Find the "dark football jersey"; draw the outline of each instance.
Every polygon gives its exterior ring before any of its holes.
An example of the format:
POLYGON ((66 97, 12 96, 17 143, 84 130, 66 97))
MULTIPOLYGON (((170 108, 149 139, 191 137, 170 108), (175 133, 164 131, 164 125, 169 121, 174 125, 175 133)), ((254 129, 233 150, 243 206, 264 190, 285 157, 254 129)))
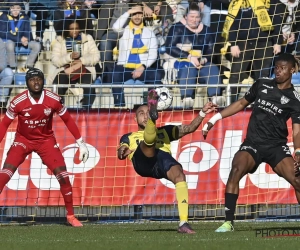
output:
POLYGON ((300 124, 300 96, 293 86, 291 88, 279 90, 275 79, 261 78, 256 81, 245 95, 245 99, 250 103, 254 102, 253 110, 249 121, 246 139, 257 145, 273 145, 286 144, 288 134, 287 121, 290 117, 293 124, 295 123, 300 124))
POLYGON ((46 139, 53 136, 52 123, 54 112, 61 116, 66 112, 66 107, 62 104, 61 99, 58 95, 47 90, 43 91, 39 100, 34 100, 31 96, 27 90, 18 95, 12 100, 8 109, 6 115, 11 119, 18 117, 18 124, 16 134, 24 137, 30 140, 41 140, 46 139))
MULTIPOLYGON (((156 129, 158 130, 157 131, 156 148, 164 151, 170 154, 171 154, 171 146, 170 142, 175 141, 173 140, 178 140, 178 138, 176 138, 176 130, 177 126, 171 125, 167 125, 156 129)), ((131 160, 135 151, 137 148, 140 142, 144 140, 144 131, 136 131, 138 132, 134 132, 123 135, 120 140, 120 146, 124 145, 128 146, 133 152, 127 157, 131 160)))

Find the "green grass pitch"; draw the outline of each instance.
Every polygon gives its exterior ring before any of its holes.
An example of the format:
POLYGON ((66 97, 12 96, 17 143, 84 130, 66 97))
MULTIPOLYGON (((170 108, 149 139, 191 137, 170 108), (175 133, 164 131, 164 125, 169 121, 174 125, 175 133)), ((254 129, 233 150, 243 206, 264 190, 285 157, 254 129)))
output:
POLYGON ((73 228, 68 226, 55 224, 51 225, 47 224, 43 225, 3 225, 0 227, 1 233, 0 235, 1 239, 0 250, 53 250, 57 249, 68 250, 93 250, 97 249, 110 250, 165 250, 169 249, 200 250, 204 249, 217 250, 244 250, 278 249, 282 250, 291 249, 299 249, 300 241, 300 236, 285 237, 262 238, 260 235, 256 236, 259 230, 285 228, 299 230, 300 226, 300 222, 261 222, 257 223, 253 222, 236 222, 234 232, 226 233, 215 233, 214 230, 222 223, 218 222, 191 222, 193 229, 198 232, 194 235, 185 235, 176 233, 177 223, 173 222, 168 223, 164 222, 145 222, 141 223, 118 223, 108 224, 86 224, 81 228, 73 228))

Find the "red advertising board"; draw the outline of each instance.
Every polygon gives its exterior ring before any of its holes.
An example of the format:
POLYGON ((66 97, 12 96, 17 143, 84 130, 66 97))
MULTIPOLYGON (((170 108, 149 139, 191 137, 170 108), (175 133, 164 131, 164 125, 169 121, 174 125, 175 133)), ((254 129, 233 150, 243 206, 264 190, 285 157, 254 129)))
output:
MULTIPOLYGON (((175 204, 176 200, 173 184, 165 180, 157 180, 149 178, 142 178, 135 173, 130 161, 126 160, 122 161, 118 160, 116 155, 120 137, 137 129, 134 119, 134 113, 127 111, 102 111, 98 113, 72 113, 89 148, 90 154, 89 160, 84 164, 78 161, 78 149, 73 138, 59 117, 54 117, 54 128, 56 137, 64 156, 73 188, 75 205, 107 206, 114 205, 153 204, 175 204)), ((172 142, 172 154, 183 166, 187 179, 189 190, 189 204, 223 204, 225 187, 232 161, 234 155, 245 136, 248 122, 251 112, 245 111, 217 123, 205 141, 201 134, 201 127, 194 133, 186 136, 179 141, 172 142)), ((34 153, 23 162, 0 196, 0 206, 49 206, 63 205, 57 180, 42 163, 39 157, 34 153)), ((240 196, 238 202, 242 204, 254 203, 269 204, 290 204, 296 202, 293 188, 284 180, 276 175, 268 165, 261 164, 255 174, 245 176, 240 183, 240 196)), ((161 126, 167 124, 189 124, 198 113, 191 111, 161 112, 157 125, 161 126)), ((16 119, 10 127, 6 136, 0 144, 1 166, 3 166, 7 151, 12 143, 17 121, 16 119)), ((210 115, 204 121, 208 120, 210 115)))

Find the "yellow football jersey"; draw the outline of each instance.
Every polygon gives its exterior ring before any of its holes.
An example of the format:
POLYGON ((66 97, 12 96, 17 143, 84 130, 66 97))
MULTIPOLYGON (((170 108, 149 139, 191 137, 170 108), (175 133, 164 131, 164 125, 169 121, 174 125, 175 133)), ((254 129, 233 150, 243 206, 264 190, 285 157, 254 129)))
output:
MULTIPOLYGON (((171 125, 167 125, 159 128, 157 128, 156 147, 156 148, 164 151, 171 154, 171 147, 170 143, 175 140, 178 140, 178 126, 171 125)), ((134 132, 123 135, 120 140, 120 146, 124 145, 128 145, 129 149, 133 151, 128 157, 131 160, 133 156, 134 152, 137 148, 140 142, 144 140, 144 131, 136 131, 138 132, 134 132)))

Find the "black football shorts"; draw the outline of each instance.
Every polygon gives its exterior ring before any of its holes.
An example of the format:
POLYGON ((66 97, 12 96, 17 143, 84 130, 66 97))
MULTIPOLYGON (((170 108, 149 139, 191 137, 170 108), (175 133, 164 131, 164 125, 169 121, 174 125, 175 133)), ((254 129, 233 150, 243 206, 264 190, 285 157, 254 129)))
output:
POLYGON ((256 164, 251 173, 254 173, 262 162, 268 163, 272 168, 273 170, 277 165, 277 164, 287 157, 292 157, 292 155, 290 151, 288 146, 286 144, 280 145, 275 146, 266 144, 262 146, 258 146, 246 140, 241 144, 241 145, 238 152, 241 151, 245 151, 249 153, 253 158, 254 159, 256 164))
POLYGON ((143 177, 151 177, 157 179, 165 178, 168 179, 167 177, 167 173, 170 169, 171 167, 175 165, 180 165, 181 167, 181 164, 179 163, 168 153, 159 149, 156 149, 156 151, 155 156, 150 158, 150 157, 145 156, 141 149, 139 145, 133 155, 132 160, 133 165, 136 172, 138 174, 143 177))

